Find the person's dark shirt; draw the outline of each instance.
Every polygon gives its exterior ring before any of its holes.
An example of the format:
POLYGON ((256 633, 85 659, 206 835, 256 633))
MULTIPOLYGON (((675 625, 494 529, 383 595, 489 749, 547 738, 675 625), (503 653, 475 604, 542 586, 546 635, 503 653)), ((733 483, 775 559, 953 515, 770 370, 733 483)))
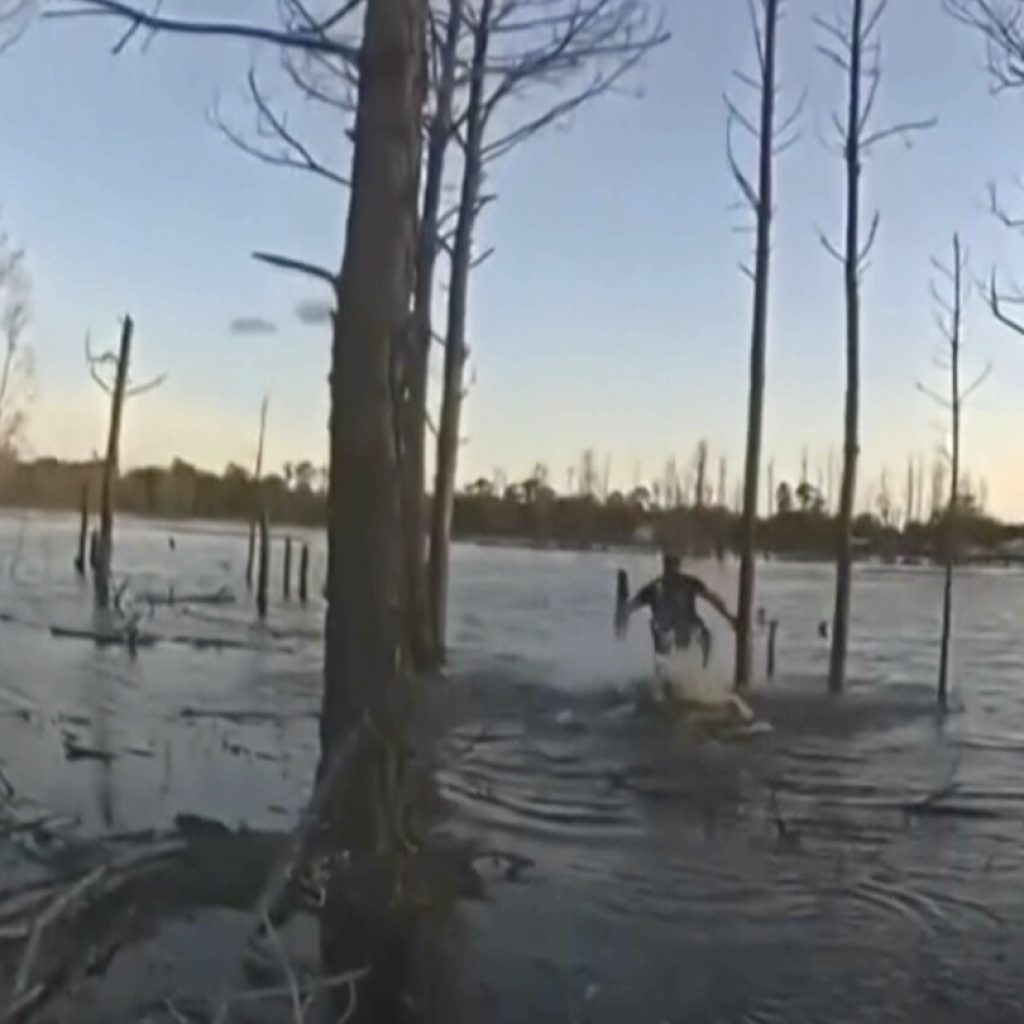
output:
POLYGON ((634 602, 637 606, 644 606, 650 608, 652 619, 652 627, 659 650, 663 651, 663 645, 658 643, 658 639, 667 640, 674 636, 677 644, 683 646, 688 645, 691 629, 700 622, 696 606, 697 598, 706 594, 706 587, 699 578, 678 572, 669 572, 647 584, 637 593, 634 602))

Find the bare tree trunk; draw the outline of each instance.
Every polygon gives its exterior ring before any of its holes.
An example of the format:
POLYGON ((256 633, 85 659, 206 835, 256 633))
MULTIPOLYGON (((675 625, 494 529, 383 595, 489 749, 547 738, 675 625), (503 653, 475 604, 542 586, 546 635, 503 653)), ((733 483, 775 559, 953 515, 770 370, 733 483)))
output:
POLYGON ((100 529, 97 550, 97 561, 94 579, 96 602, 102 608, 108 607, 113 545, 113 512, 114 490, 118 473, 120 431, 130 355, 133 326, 132 318, 126 314, 123 323, 116 375, 111 397, 111 407, 107 451, 103 469, 100 514, 100 529))
POLYGON ((329 487, 328 492, 328 566, 324 697, 321 718, 321 779, 329 774, 332 750, 342 748, 349 731, 368 722, 371 738, 355 765, 346 808, 334 806, 333 826, 357 861, 367 854, 392 852, 400 843, 401 827, 398 789, 405 717, 405 653, 402 605, 402 539, 393 373, 395 349, 408 334, 413 280, 425 73, 426 4, 420 0, 374 0, 367 4, 361 52, 351 191, 343 261, 338 279, 332 348, 329 487))
POLYGON ((849 60, 849 88, 845 151, 846 177, 846 225, 844 259, 844 277, 846 320, 846 380, 843 457, 837 525, 837 554, 835 599, 830 654, 828 688, 831 693, 840 693, 845 686, 852 580, 852 526, 859 452, 859 350, 860 332, 859 277, 861 254, 859 235, 860 202, 859 187, 860 172, 861 106, 863 19, 863 0, 853 0, 849 60))
POLYGON ((265 508, 261 513, 259 524, 259 552, 257 582, 257 594, 256 599, 258 615, 261 620, 266 620, 268 609, 268 600, 270 543, 268 517, 265 508))
POLYGON ((413 306, 412 330, 400 369, 399 450, 401 464, 404 601, 406 605, 406 640, 415 667, 422 671, 436 666, 438 655, 432 645, 427 587, 426 426, 427 414, 427 380, 433 332, 431 314, 437 258, 441 189, 444 179, 444 160, 452 135, 452 113, 459 40, 462 27, 463 0, 450 0, 427 148, 427 160, 423 191, 423 207, 416 253, 416 287, 413 306))
POLYGON ((283 569, 282 596, 285 601, 289 601, 291 596, 292 554, 292 537, 286 536, 285 541, 283 560, 283 569))
POLYGON ((464 366, 466 358, 465 330, 473 228, 478 209, 482 172, 482 145, 485 120, 484 83, 492 0, 482 0, 475 31, 469 95, 466 116, 466 142, 461 197, 453 247, 444 366, 442 404, 438 433, 436 471, 432 511, 429 575, 432 644, 439 657, 444 657, 446 637, 450 539, 458 449, 464 366))
POLYGON ((405 357, 400 413, 403 520, 406 641, 414 666, 421 671, 435 666, 440 656, 432 641, 427 588, 427 508, 425 494, 425 452, 429 358, 433 335, 431 311, 438 249, 439 220, 446 153, 452 134, 452 110, 459 40, 463 16, 463 0, 449 0, 449 10, 436 93, 435 106, 429 133, 422 210, 416 254, 416 276, 412 329, 405 357))
POLYGON ((948 336, 950 357, 951 472, 952 476, 945 519, 945 568, 939 674, 937 699, 941 709, 946 710, 948 703, 950 647, 953 614, 952 605, 953 576, 956 553, 956 525, 958 513, 960 468, 960 429, 961 423, 960 352, 964 262, 962 258, 959 237, 955 235, 953 242, 953 299, 948 336))
POLYGON ((697 509, 703 509, 704 505, 706 480, 707 458, 708 453, 706 441, 701 440, 698 445, 696 460, 696 486, 695 505, 697 509))
POLYGON ((80 507, 80 526, 77 553, 74 563, 75 569, 79 576, 84 576, 86 565, 88 534, 88 509, 89 487, 88 483, 84 483, 81 488, 80 507))
POLYGON ((755 547, 763 421, 772 214, 773 210, 773 166, 775 138, 774 122, 776 90, 775 60, 778 0, 765 0, 763 46, 759 46, 761 65, 761 104, 759 134, 759 163, 756 199, 756 229, 753 307, 747 433, 740 546, 741 550, 736 634, 735 685, 738 690, 748 687, 751 681, 751 633, 753 620, 756 552, 755 547))
POLYGON ((264 397, 261 407, 260 425, 253 483, 253 507, 250 512, 247 564, 246 569, 246 588, 251 592, 254 557, 257 509, 260 499, 260 493, 266 422, 268 406, 268 398, 264 397))
POLYGON ((300 554, 299 573, 299 594, 300 604, 305 605, 308 601, 308 582, 309 560, 309 544, 303 543, 300 554))

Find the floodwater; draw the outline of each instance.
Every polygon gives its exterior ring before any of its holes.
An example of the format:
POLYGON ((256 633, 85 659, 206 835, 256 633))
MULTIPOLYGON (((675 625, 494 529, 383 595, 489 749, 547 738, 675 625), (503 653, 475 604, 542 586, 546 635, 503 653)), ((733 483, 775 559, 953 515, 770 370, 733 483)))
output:
MULTIPOLYGON (((776 679, 759 680, 752 703, 774 733, 736 742, 711 738, 688 721, 632 700, 652 673, 646 625, 638 620, 620 643, 610 628, 615 568, 625 566, 635 586, 657 567, 650 556, 458 546, 454 556, 451 681, 441 687, 453 710, 437 756, 442 808, 436 831, 524 860, 522 871, 486 871, 486 899, 460 902, 448 926, 443 1020, 475 1022, 736 1022, 1019 1021, 1024 1018, 1024 780, 1024 575, 1010 570, 963 569, 956 586, 955 713, 942 720, 933 711, 941 577, 930 568, 857 568, 850 692, 837 702, 823 696, 827 646, 816 627, 829 616, 832 576, 825 565, 767 563, 760 568, 759 603, 779 624, 776 679)), ((272 561, 274 601, 267 626, 258 626, 243 587, 246 542, 240 530, 124 521, 114 557, 151 645, 129 651, 50 633, 92 625, 88 587, 72 573, 73 520, 0 518, 0 766, 21 799, 76 818, 83 836, 169 826, 182 811, 266 832, 290 829, 310 790, 316 755, 322 604, 282 600, 280 544, 272 561), (228 586, 240 596, 235 604, 147 606, 145 594, 165 595, 172 584, 178 597, 228 586)), ((725 687, 729 637, 720 626, 703 688, 725 687)), ((313 545, 310 590, 318 596, 323 578, 322 539, 294 532, 313 545)), ((733 567, 699 566, 707 581, 732 597, 733 567)), ((28 851, 0 845, 3 876, 28 851)), ((187 939, 170 947, 194 961, 187 939)), ((103 1020, 139 1019, 107 1008, 103 1020)))

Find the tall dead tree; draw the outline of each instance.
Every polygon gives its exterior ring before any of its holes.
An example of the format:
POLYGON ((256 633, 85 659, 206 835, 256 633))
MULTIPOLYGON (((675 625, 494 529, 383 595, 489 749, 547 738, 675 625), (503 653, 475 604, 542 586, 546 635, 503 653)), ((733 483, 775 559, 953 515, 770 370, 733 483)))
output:
POLYGON ((464 370, 468 354, 466 332, 469 271, 490 255, 490 250, 474 255, 473 234, 480 211, 490 197, 481 194, 485 167, 551 124, 559 122, 587 102, 607 92, 653 48, 668 38, 660 22, 651 23, 642 0, 547 0, 540 14, 532 0, 480 1, 479 6, 467 3, 466 17, 471 26, 473 42, 465 107, 458 120, 456 138, 462 151, 462 179, 452 242, 443 242, 451 258, 441 409, 438 427, 430 537, 429 594, 433 650, 443 657, 445 648, 451 525, 460 439, 459 428, 464 391, 464 370), (560 98, 536 115, 518 123, 499 125, 498 114, 531 88, 553 87, 564 91, 560 98))
POLYGON ((260 423, 251 492, 252 496, 250 511, 247 561, 246 565, 246 585, 248 590, 252 591, 257 523, 261 515, 262 491, 262 468, 269 397, 265 395, 261 403, 260 416, 260 423))
POLYGON ((989 364, 967 387, 961 387, 961 359, 963 340, 963 313, 969 296, 968 259, 961 246, 959 236, 954 234, 952 263, 948 266, 933 258, 933 265, 950 290, 947 298, 933 282, 931 290, 945 351, 938 360, 940 366, 949 372, 948 397, 919 383, 918 388, 950 415, 949 447, 946 451, 951 472, 948 498, 943 516, 942 543, 945 568, 937 702, 944 711, 948 705, 950 650, 953 614, 952 605, 953 577, 957 551, 957 523, 960 512, 961 418, 965 403, 983 382, 992 368, 989 364))
POLYGON ((451 249, 451 272, 448 290, 447 329, 445 340, 442 398, 439 422, 431 530, 429 573, 431 636, 433 649, 442 657, 445 646, 449 564, 448 547, 454 503, 454 489, 460 426, 464 367, 467 356, 465 331, 474 224, 479 208, 483 169, 483 139, 486 122, 486 70, 490 37, 493 0, 482 0, 473 25, 473 52, 469 75, 469 88, 464 127, 464 165, 455 234, 451 249))
POLYGON ((166 378, 162 375, 140 385, 130 385, 129 378, 133 325, 131 317, 126 314, 123 320, 118 352, 108 351, 98 354, 93 353, 86 336, 86 361, 90 374, 99 388, 111 397, 110 414, 106 452, 102 470, 100 498, 100 524, 94 573, 94 586, 97 605, 102 608, 108 607, 112 567, 114 498, 119 468, 120 439, 124 401, 158 387, 166 378), (109 381, 103 374, 103 369, 113 366, 113 378, 109 381))
POLYGON ((845 685, 852 583, 852 532, 859 452, 860 352, 860 282, 876 240, 880 217, 876 211, 864 239, 861 234, 861 171, 863 158, 879 143, 899 136, 907 141, 916 132, 934 124, 934 120, 904 122, 877 129, 872 121, 881 75, 879 24, 888 0, 880 0, 872 6, 865 0, 848 0, 849 17, 840 14, 832 21, 814 17, 824 39, 817 50, 843 71, 847 84, 847 105, 845 117, 834 115, 833 123, 837 136, 836 147, 844 162, 846 183, 844 244, 840 250, 822 232, 819 237, 825 250, 843 265, 846 331, 846 387, 844 405, 844 439, 837 527, 836 580, 828 680, 829 692, 840 693, 845 685))
POLYGON ((729 165, 744 202, 753 216, 755 241, 753 267, 742 267, 753 284, 747 430, 744 468, 734 682, 737 688, 746 688, 752 679, 751 642, 755 595, 756 528, 761 461, 768 322, 768 308, 775 156, 795 141, 794 129, 804 101, 799 101, 793 113, 777 123, 777 31, 784 0, 759 0, 760 14, 754 0, 748 2, 758 68, 754 77, 735 71, 736 80, 758 97, 759 113, 756 121, 747 117, 740 104, 727 97, 726 148, 729 165), (733 146, 733 133, 739 127, 757 142, 756 185, 741 168, 733 146))

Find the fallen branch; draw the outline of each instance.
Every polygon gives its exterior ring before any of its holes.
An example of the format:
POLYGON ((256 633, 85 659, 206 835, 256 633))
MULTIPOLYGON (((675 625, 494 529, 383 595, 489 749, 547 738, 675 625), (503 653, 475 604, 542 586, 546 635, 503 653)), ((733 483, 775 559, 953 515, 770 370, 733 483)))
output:
POLYGON ((111 631, 104 632, 80 628, 50 625, 50 634, 56 638, 64 638, 90 640, 94 642, 99 646, 118 646, 153 647, 160 639, 154 634, 123 633, 111 631))

